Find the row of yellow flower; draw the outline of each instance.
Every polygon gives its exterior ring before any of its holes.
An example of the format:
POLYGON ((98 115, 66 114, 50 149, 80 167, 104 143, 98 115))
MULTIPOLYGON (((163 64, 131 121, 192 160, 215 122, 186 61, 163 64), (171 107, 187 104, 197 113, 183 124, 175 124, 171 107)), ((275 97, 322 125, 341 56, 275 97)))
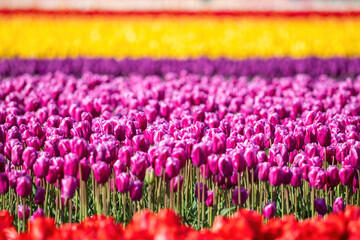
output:
POLYGON ((283 56, 302 57, 312 55, 324 57, 335 56, 353 56, 360 55, 360 17, 345 17, 341 18, 329 17, 299 17, 295 18, 263 17, 235 17, 225 16, 219 17, 207 16, 203 17, 193 16, 131 16, 127 17, 83 16, 46 16, 24 15, 0 15, 0 57, 56 57, 79 56, 124 57, 190 57, 203 56, 216 57, 223 56, 237 58, 283 56))

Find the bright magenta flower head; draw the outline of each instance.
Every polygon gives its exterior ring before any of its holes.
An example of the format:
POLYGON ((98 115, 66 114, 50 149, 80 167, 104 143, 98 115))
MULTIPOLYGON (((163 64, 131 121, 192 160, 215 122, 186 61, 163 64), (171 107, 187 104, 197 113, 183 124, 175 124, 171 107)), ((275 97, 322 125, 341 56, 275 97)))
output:
POLYGON ((28 197, 30 195, 32 186, 32 182, 30 176, 26 176, 28 175, 24 176, 19 176, 21 177, 17 178, 16 191, 17 194, 22 197, 28 197))
POLYGON ((77 186, 77 181, 75 177, 69 176, 65 176, 61 181, 61 196, 66 199, 72 199, 75 193, 77 186))
POLYGON ((97 183, 101 184, 105 184, 108 180, 110 176, 111 172, 110 167, 104 162, 98 162, 92 165, 92 169, 94 174, 94 177, 97 182, 97 183))
POLYGON ((276 214, 276 203, 274 202, 269 202, 264 206, 263 211, 263 213, 264 217, 268 219, 273 218, 276 214))

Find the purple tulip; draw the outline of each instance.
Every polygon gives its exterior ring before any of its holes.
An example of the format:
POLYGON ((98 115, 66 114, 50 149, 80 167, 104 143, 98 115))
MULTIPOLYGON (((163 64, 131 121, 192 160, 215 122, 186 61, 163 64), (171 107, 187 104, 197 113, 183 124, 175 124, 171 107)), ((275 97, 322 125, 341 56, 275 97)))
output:
POLYGON ((232 202, 236 205, 242 205, 247 201, 248 197, 248 192, 245 188, 241 187, 240 190, 240 204, 239 201, 239 194, 238 192, 239 190, 237 186, 232 193, 232 202))
POLYGON ((110 176, 111 172, 110 167, 104 162, 98 162, 92 165, 92 169, 93 171, 94 177, 97 183, 101 184, 105 184, 108 180, 110 176))
POLYGON ((269 202, 264 206, 263 210, 263 214, 265 218, 269 219, 273 218, 276 214, 276 203, 274 202, 269 202))
POLYGON ((322 216, 326 214, 327 212, 327 208, 326 203, 324 198, 320 198, 318 199, 314 199, 314 205, 315 209, 318 213, 318 214, 322 216))
POLYGON ((222 155, 219 159, 218 163, 218 167, 220 174, 224 177, 230 177, 232 174, 233 170, 232 161, 231 163, 231 158, 225 155, 222 155))
POLYGON ((280 186, 282 182, 283 174, 282 168, 281 167, 273 166, 275 167, 270 167, 269 171, 269 175, 268 176, 270 185, 275 186, 280 186))
POLYGON ((180 170, 180 167, 179 160, 175 159, 176 158, 169 157, 166 161, 165 167, 165 171, 166 177, 170 180, 179 174, 180 170))
POLYGON ((206 201, 205 202, 208 207, 212 207, 214 204, 214 192, 212 191, 207 191, 206 195, 207 195, 206 201))
POLYGON ((77 186, 77 182, 76 178, 75 178, 71 176, 65 176, 61 181, 61 196, 66 199, 72 199, 75 193, 77 186))
POLYGON ((258 164, 258 177, 260 181, 268 181, 270 166, 271 168, 271 164, 267 162, 263 162, 258 164))
POLYGON ((336 187, 340 182, 339 171, 337 167, 338 166, 331 165, 333 166, 329 166, 326 172, 328 183, 330 186, 331 187, 336 187))
POLYGON ((22 155, 22 158, 24 162, 26 169, 32 169, 33 166, 35 162, 38 157, 38 155, 35 149, 30 147, 27 147, 24 151, 22 155))
POLYGON ((301 185, 302 178, 302 174, 300 169, 296 167, 291 167, 290 169, 292 174, 290 183, 292 187, 300 187, 301 185))
POLYGON ((132 201, 140 201, 142 197, 143 191, 143 183, 139 180, 134 180, 136 181, 131 181, 129 188, 130 193, 130 197, 132 201))
POLYGON ((35 162, 33 166, 34 174, 37 177, 41 178, 45 177, 48 173, 50 164, 49 163, 49 159, 45 157, 39 157, 35 162))
POLYGON ((45 200, 45 191, 42 187, 38 187, 36 190, 36 192, 34 198, 34 203, 37 204, 42 204, 45 200))
MULTIPOLYGON (((245 158, 241 151, 237 150, 233 150, 231 154, 232 159, 232 163, 234 171, 242 173, 246 168, 246 163, 245 158)), ((215 174, 217 173, 212 172, 215 174)))
POLYGON ((206 164, 206 158, 205 145, 201 143, 194 145, 191 153, 191 157, 193 165, 197 167, 201 166, 202 164, 206 164))
POLYGON ((30 214, 30 210, 26 204, 25 206, 25 210, 23 205, 19 205, 18 208, 18 215, 19 219, 24 219, 24 217, 26 221, 29 218, 30 214))
POLYGON ((212 138, 212 150, 213 152, 218 154, 225 153, 226 149, 226 137, 224 133, 217 133, 219 134, 214 134, 212 138))
POLYGON ((341 197, 337 197, 339 198, 336 198, 333 204, 333 210, 334 214, 337 214, 344 211, 345 210, 344 201, 341 197))
POLYGON ((257 161, 257 151, 255 149, 251 148, 247 148, 245 151, 244 156, 247 166, 251 169, 254 169, 256 167, 257 161))
POLYGON ((355 174, 354 169, 350 166, 342 166, 344 167, 340 169, 339 174, 340 180, 343 185, 349 186, 351 185, 355 174))
POLYGON ((32 187, 32 182, 31 177, 27 176, 21 176, 17 178, 16 189, 16 193, 21 197, 26 197, 30 195, 32 187))
POLYGON ((330 145, 331 143, 331 133, 329 127, 325 125, 321 125, 323 126, 318 127, 316 133, 318 142, 321 146, 326 147, 330 145))
POLYGON ((9 190, 9 179, 7 175, 5 174, 7 173, 0 173, 0 194, 6 194, 9 190))
POLYGON ((30 222, 35 220, 36 218, 41 217, 45 217, 45 213, 43 209, 42 208, 38 208, 32 215, 31 217, 30 215, 30 222))
POLYGON ((120 194, 121 193, 125 193, 129 191, 129 187, 130 179, 129 175, 125 173, 121 173, 117 175, 115 179, 115 183, 116 187, 120 194))
POLYGON ((282 178, 282 184, 287 185, 291 183, 292 176, 292 172, 290 168, 286 166, 282 167, 282 173, 283 171, 282 178))
POLYGON ((66 175, 76 177, 78 173, 79 165, 79 160, 75 154, 71 153, 68 153, 64 158, 64 166, 63 164, 64 174, 66 175))

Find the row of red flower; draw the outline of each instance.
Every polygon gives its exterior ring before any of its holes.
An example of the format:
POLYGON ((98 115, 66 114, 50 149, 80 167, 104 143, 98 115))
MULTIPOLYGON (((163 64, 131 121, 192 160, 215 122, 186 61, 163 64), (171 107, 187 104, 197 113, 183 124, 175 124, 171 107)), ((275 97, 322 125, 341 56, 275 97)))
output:
POLYGON ((264 223, 261 216, 255 212, 244 210, 238 212, 229 218, 221 217, 217 217, 211 229, 205 229, 197 231, 183 224, 181 220, 174 212, 167 210, 162 210, 155 214, 145 210, 136 214, 130 224, 124 228, 122 224, 115 223, 113 219, 102 216, 94 216, 86 219, 81 223, 66 224, 56 227, 53 220, 49 218, 37 218, 29 223, 28 232, 18 234, 12 225, 13 217, 6 211, 0 211, 0 239, 39 240, 52 239, 50 240, 73 239, 80 239, 84 240, 97 239, 101 240, 110 239, 164 239, 168 240, 177 239, 254 239, 262 240, 275 239, 293 239, 297 240, 304 239, 349 239, 351 240, 360 239, 360 208, 356 207, 349 207, 343 212, 336 215, 331 214, 324 218, 315 218, 302 221, 297 221, 293 215, 289 215, 282 218, 273 219, 266 223, 264 223))

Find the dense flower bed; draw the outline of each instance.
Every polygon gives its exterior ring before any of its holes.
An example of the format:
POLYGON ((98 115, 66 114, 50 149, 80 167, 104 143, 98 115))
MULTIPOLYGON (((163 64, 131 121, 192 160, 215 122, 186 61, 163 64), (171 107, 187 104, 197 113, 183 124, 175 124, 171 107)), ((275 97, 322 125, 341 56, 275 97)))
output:
POLYGON ((292 76, 302 73, 314 77, 322 75, 326 75, 337 78, 355 77, 360 74, 360 58, 328 58, 324 59, 316 57, 312 57, 300 59, 286 58, 271 58, 267 59, 255 58, 250 58, 242 60, 236 60, 225 58, 210 59, 205 57, 201 58, 187 59, 162 59, 140 58, 141 59, 128 58, 119 60, 108 58, 79 58, 53 59, 25 59, 21 58, 7 59, 0 60, 0 77, 15 76, 26 74, 39 74, 54 73, 58 71, 71 75, 80 76, 85 73, 90 72, 98 74, 105 74, 114 76, 135 74, 146 75, 158 75, 162 77, 171 72, 178 73, 182 71, 209 76, 215 75, 234 76, 250 76, 279 77, 292 76))
POLYGON ((282 56, 302 57, 315 55, 320 57, 339 56, 358 56, 360 52, 359 16, 350 14, 341 18, 332 16, 315 16, 311 15, 294 17, 264 16, 211 15, 207 16, 191 15, 116 15, 110 16, 94 15, 90 16, 84 15, 29 14, 23 15, 10 12, 0 14, 0 34, 6 37, 0 38, 0 56, 7 57, 75 57, 79 56, 124 57, 196 57, 201 56, 216 57, 223 56, 237 58, 243 58, 255 56, 267 57, 282 56))
POLYGON ((360 210, 357 208, 349 208, 343 213, 329 216, 325 218, 315 218, 302 221, 297 221, 292 215, 286 216, 282 219, 273 219, 266 223, 262 222, 261 216, 255 213, 243 210, 234 214, 231 218, 217 217, 212 228, 199 231, 194 230, 190 227, 183 225, 180 218, 172 212, 167 210, 163 210, 156 214, 151 213, 146 210, 136 214, 130 224, 125 228, 120 224, 115 223, 113 219, 102 216, 95 216, 91 218, 87 218, 81 223, 67 224, 56 228, 53 220, 48 218, 37 218, 29 224, 29 231, 24 234, 17 234, 15 228, 11 225, 12 216, 4 211, 0 212, 0 239, 17 240, 15 239, 28 240, 41 240, 82 239, 86 240, 129 239, 189 239, 193 240, 200 239, 214 240, 227 239, 255 239, 259 240, 286 239, 302 240, 319 239, 338 240, 345 239, 354 240, 359 239, 360 210))
POLYGON ((360 123, 360 77, 338 81, 328 76, 312 77, 303 74, 290 77, 274 78, 254 77, 251 82, 247 77, 206 76, 186 73, 169 73, 164 76, 116 76, 87 73, 77 77, 58 72, 41 75, 25 75, 4 78, 0 83, 0 206, 15 216, 15 227, 25 230, 27 219, 31 221, 40 216, 52 216, 57 223, 81 221, 88 216, 99 214, 112 215, 116 221, 128 223, 136 212, 144 208, 157 212, 164 208, 171 208, 180 215, 185 223, 197 228, 210 227, 217 215, 230 215, 239 209, 245 207, 263 214, 268 219, 290 213, 301 219, 342 212, 346 205, 360 204, 359 177, 360 155, 359 135, 360 123))

